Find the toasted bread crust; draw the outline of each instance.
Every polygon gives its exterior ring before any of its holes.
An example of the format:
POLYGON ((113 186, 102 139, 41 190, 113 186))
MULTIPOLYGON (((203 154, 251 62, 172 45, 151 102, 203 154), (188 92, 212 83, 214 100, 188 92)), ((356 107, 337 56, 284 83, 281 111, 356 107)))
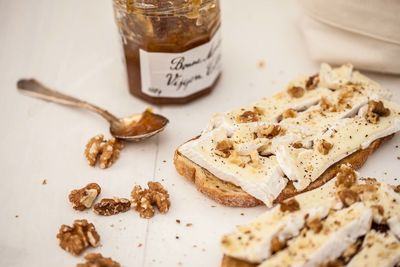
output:
MULTIPOLYGON (((206 170, 193 162, 184 156, 177 150, 175 151, 174 162, 175 166, 178 173, 194 183, 199 191, 215 201, 223 205, 233 207, 252 207, 264 204, 264 203, 245 192, 239 187, 234 185, 231 183, 223 181, 206 170)), ((308 191, 319 187, 327 182, 335 176, 341 164, 350 163, 354 169, 358 169, 364 164, 368 157, 370 155, 384 142, 392 138, 394 134, 378 139, 373 142, 365 149, 361 149, 351 154, 333 165, 329 168, 316 180, 312 183, 303 191, 296 191, 292 184, 289 183, 273 203, 278 203, 286 199, 294 196, 300 193, 308 191)))
POLYGON ((222 260, 221 267, 256 267, 257 265, 258 264, 254 264, 250 263, 240 260, 224 255, 222 260))

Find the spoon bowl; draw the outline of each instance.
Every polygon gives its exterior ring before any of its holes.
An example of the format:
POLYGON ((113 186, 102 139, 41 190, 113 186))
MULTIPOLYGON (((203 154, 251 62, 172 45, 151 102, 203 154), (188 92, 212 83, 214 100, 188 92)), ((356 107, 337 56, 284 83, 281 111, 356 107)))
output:
POLYGON ((166 125, 168 124, 169 120, 163 116, 153 113, 149 108, 140 114, 136 114, 122 118, 118 118, 104 109, 90 103, 48 88, 41 83, 34 79, 22 79, 17 82, 17 87, 20 92, 33 97, 40 98, 40 99, 64 105, 81 108, 97 113, 110 123, 110 133, 115 137, 122 140, 137 142, 151 137, 165 129, 166 125))

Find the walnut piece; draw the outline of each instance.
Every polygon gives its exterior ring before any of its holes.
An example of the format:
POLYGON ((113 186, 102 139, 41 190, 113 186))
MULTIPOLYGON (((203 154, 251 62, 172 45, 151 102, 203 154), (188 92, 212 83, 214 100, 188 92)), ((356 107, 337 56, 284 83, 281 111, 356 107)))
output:
POLYGON ((286 245, 286 243, 281 241, 278 236, 274 236, 271 240, 270 248, 271 254, 275 253, 283 249, 286 245))
POLYGON ((289 199, 291 200, 284 201, 280 203, 280 210, 283 212, 290 211, 288 212, 293 212, 299 210, 300 210, 300 205, 298 201, 294 198, 289 199))
POLYGON ((104 198, 98 203, 94 205, 94 212, 99 215, 105 216, 109 216, 128 211, 129 210, 131 206, 131 202, 127 199, 123 198, 111 198, 113 199, 108 198, 104 198))
POLYGON ((259 114, 257 112, 251 111, 246 111, 244 112, 238 116, 237 121, 241 123, 254 122, 255 122, 259 120, 259 114))
POLYGON ((102 135, 96 135, 96 136, 90 139, 85 148, 85 155, 89 165, 92 166, 93 166, 96 164, 98 156, 101 153, 103 140, 104 140, 104 136, 102 135))
POLYGON ((306 226, 310 229, 316 233, 318 233, 322 230, 323 226, 321 222, 321 219, 319 218, 314 218, 314 219, 306 221, 306 226))
POLYGON ((317 147, 318 152, 322 154, 323 155, 327 155, 332 148, 333 146, 334 145, 330 143, 323 139, 318 142, 317 147))
POLYGON ((86 220, 75 220, 72 227, 67 225, 62 225, 59 230, 57 237, 59 240, 59 244, 61 248, 74 255, 80 255, 84 250, 90 246, 95 247, 99 245, 100 237, 96 230, 94 225, 86 220))
POLYGON ((297 116, 297 114, 296 110, 290 108, 286 110, 282 113, 282 119, 291 118, 293 118, 297 116))
POLYGON ((257 136, 260 137, 265 137, 269 139, 271 139, 280 134, 282 134, 284 133, 284 129, 280 127, 282 126, 276 125, 270 125, 259 128, 258 131, 257 136))
POLYGON ((346 207, 350 206, 356 202, 360 201, 359 195, 354 191, 350 189, 346 188, 343 189, 342 189, 338 192, 338 196, 341 201, 344 205, 346 207))
POLYGON ((390 109, 384 107, 384 105, 382 101, 374 101, 372 100, 368 102, 368 108, 367 112, 365 116, 366 120, 370 123, 375 124, 379 122, 379 118, 382 117, 386 117, 390 115, 390 109))
POLYGON ((326 97, 321 97, 319 104, 322 110, 325 111, 335 112, 337 111, 337 107, 330 102, 326 97))
POLYGON ((99 185, 95 183, 91 183, 89 184, 88 184, 84 187, 80 189, 76 189, 71 191, 69 195, 69 200, 75 210, 83 211, 83 210, 91 208, 95 200, 100 193, 101 189, 99 185))
POLYGON ((121 265, 117 262, 113 260, 110 258, 106 258, 101 255, 103 254, 97 253, 90 253, 84 257, 86 261, 85 263, 80 263, 75 266, 78 267, 120 267, 121 265))
POLYGON ((299 98, 303 96, 305 92, 304 88, 297 86, 294 86, 290 87, 287 91, 290 96, 294 98, 299 98))
POLYGON ((304 147, 302 143, 300 142, 295 142, 294 144, 293 142, 291 146, 296 149, 299 149, 304 147))
POLYGON ((224 140, 217 143, 215 153, 220 156, 224 158, 228 158, 231 154, 231 151, 234 149, 233 142, 227 139, 224 140))
POLYGON ((134 187, 131 193, 133 206, 135 210, 139 212, 140 217, 148 219, 154 216, 155 211, 153 205, 156 206, 160 213, 164 214, 168 212, 170 205, 169 194, 159 182, 148 182, 148 189, 142 189, 138 184, 134 187))
POLYGON ((105 140, 103 135, 97 135, 89 140, 85 148, 85 155, 89 165, 94 167, 98 161, 99 165, 102 169, 110 167, 119 157, 121 151, 123 147, 123 144, 115 138, 111 138, 110 140, 105 140))
POLYGON ((394 187, 394 191, 397 193, 400 193, 400 185, 398 185, 394 187))
POLYGON ((318 86, 319 82, 319 75, 317 74, 310 76, 306 82, 306 85, 305 86, 307 90, 312 90, 316 88, 318 86))
POLYGON ((355 184, 357 178, 356 173, 349 165, 343 164, 340 167, 339 171, 336 176, 336 181, 335 183, 337 187, 342 187, 349 188, 355 184))

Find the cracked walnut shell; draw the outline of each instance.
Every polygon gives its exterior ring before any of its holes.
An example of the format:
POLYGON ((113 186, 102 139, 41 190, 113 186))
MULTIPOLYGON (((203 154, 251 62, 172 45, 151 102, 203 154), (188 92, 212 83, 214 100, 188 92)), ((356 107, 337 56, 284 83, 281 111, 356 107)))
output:
POLYGON ((110 198, 105 198, 100 201, 100 202, 95 204, 93 209, 96 214, 105 216, 109 216, 128 211, 129 210, 131 206, 131 202, 127 199, 123 198, 116 198, 108 199, 110 198))
POLYGON ((97 135, 89 140, 85 148, 85 156, 90 166, 95 166, 98 161, 99 165, 102 169, 110 167, 119 157, 121 151, 123 147, 123 144, 115 138, 108 139, 110 140, 105 140, 103 135, 97 135))
POLYGON ((84 256, 86 262, 84 263, 80 263, 75 266, 78 267, 120 267, 121 265, 117 262, 113 260, 111 259, 113 258, 107 258, 103 257, 103 255, 99 253, 90 253, 84 256))
POLYGON ((154 216, 155 211, 153 205, 155 205, 160 212, 164 214, 169 210, 170 205, 169 194, 160 183, 156 182, 148 182, 148 189, 142 189, 138 184, 134 187, 131 193, 133 206, 135 210, 139 212, 141 218, 150 218, 154 216))
POLYGON ((84 187, 80 189, 76 189, 70 192, 69 196, 69 200, 75 210, 83 211, 83 210, 91 208, 95 200, 100 193, 101 189, 99 185, 95 183, 91 183, 89 184, 88 184, 84 187))
POLYGON ((59 244, 61 248, 74 255, 80 255, 84 250, 90 246, 95 247, 99 245, 100 237, 96 230, 94 225, 86 220, 75 220, 72 226, 64 225, 61 226, 57 235, 57 237, 59 240, 59 244))

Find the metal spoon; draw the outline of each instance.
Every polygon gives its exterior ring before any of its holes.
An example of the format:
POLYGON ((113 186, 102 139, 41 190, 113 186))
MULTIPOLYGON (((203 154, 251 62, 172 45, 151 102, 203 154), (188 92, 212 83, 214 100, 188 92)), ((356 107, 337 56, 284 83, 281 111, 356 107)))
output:
POLYGON ((165 128, 169 121, 168 119, 160 115, 152 113, 149 109, 141 114, 136 114, 122 118, 118 118, 107 111, 95 105, 61 93, 50 89, 34 79, 22 79, 17 82, 17 87, 21 92, 30 96, 57 103, 69 106, 81 108, 97 113, 110 123, 110 132, 114 137, 128 141, 140 141, 148 138, 160 132, 165 128))

